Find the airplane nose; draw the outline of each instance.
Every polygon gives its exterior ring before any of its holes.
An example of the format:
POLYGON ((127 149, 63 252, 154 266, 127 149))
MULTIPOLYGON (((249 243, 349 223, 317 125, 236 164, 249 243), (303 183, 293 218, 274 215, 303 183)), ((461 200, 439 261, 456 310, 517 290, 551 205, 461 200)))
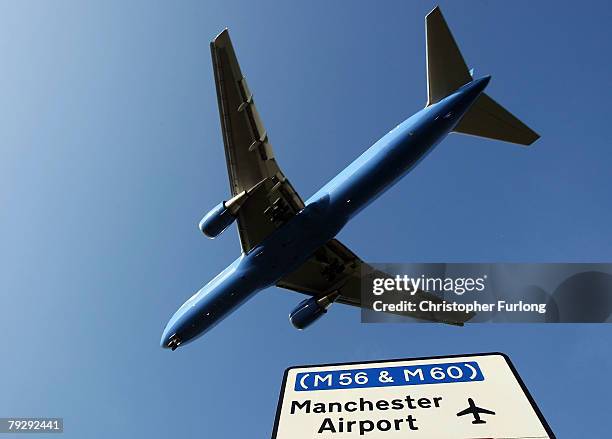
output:
POLYGON ((167 331, 164 331, 161 337, 160 342, 160 347, 164 348, 168 348, 169 338, 167 331))
POLYGON ((167 348, 168 340, 168 338, 165 333, 163 333, 160 342, 160 347, 165 348, 167 348))

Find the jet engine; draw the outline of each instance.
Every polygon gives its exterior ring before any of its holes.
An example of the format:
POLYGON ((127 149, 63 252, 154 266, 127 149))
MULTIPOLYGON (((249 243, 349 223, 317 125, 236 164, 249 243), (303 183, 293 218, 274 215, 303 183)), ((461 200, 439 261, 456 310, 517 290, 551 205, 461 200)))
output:
POLYGON ((207 213, 199 223, 199 227, 203 234, 212 239, 216 237, 222 233, 225 229, 235 221, 236 217, 226 206, 226 202, 221 202, 207 213))
POLYGON ((339 293, 335 292, 319 298, 315 297, 308 298, 300 303, 289 315, 289 320, 296 329, 302 330, 311 325, 323 315, 326 313, 330 305, 334 302, 339 293))
POLYGON ((199 227, 203 234, 212 239, 219 235, 229 226, 235 221, 240 209, 250 197, 258 188, 262 187, 266 179, 263 179, 249 190, 243 191, 226 201, 220 203, 208 212, 200 222, 199 227))

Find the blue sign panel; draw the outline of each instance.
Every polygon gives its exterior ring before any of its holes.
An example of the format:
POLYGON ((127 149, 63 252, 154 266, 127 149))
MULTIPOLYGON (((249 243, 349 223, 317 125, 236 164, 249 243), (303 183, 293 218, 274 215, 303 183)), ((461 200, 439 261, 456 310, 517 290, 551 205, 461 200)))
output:
POLYGON ((328 371, 302 372, 297 374, 295 384, 295 391, 329 390, 359 388, 400 386, 445 383, 451 383, 483 381, 485 377, 476 361, 465 362, 430 364, 359 369, 333 370, 328 371))

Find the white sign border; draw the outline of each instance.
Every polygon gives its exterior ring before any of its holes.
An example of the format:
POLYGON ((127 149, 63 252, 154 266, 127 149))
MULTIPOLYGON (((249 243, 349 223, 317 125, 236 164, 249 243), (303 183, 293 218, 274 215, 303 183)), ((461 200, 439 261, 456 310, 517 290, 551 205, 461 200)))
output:
POLYGON ((500 352, 486 352, 484 353, 460 354, 407 358, 399 358, 383 360, 377 360, 359 361, 335 363, 299 365, 290 367, 285 370, 278 400, 274 424, 271 439, 277 439, 277 435, 284 396, 289 372, 294 369, 300 369, 313 367, 327 367, 346 366, 363 365, 379 363, 387 363, 411 361, 432 360, 440 360, 458 358, 490 356, 501 356, 506 362, 532 407, 544 429, 551 439, 556 439, 556 437, 515 367, 507 354, 500 352))

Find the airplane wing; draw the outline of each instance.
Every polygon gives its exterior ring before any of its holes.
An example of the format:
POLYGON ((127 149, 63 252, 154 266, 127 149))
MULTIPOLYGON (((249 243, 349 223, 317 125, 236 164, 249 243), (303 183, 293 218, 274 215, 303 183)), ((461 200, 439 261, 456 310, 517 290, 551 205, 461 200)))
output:
POLYGON ((460 417, 465 415, 474 413, 474 409, 473 409, 470 407, 468 407, 468 408, 461 411, 456 414, 456 416, 460 417))
POLYGON ((243 251, 247 252, 256 246, 272 232, 304 207, 303 201, 286 178, 277 163, 265 129, 254 103, 253 96, 240 69, 227 29, 211 41, 211 50, 223 139, 232 197, 247 191, 250 194, 246 202, 239 209, 237 218, 238 230, 243 251))
POLYGON ((476 407, 476 411, 481 414, 484 414, 495 415, 495 412, 490 410, 478 407, 476 407))
MULTIPOLYGON (((312 257, 296 270, 278 281, 276 285, 279 287, 319 297, 338 291, 339 295, 335 302, 372 309, 373 303, 363 303, 361 299, 361 284, 363 276, 380 277, 392 277, 390 275, 375 269, 364 262, 338 240, 333 239, 316 251, 312 257)), ((417 311, 412 313, 406 312, 393 313, 428 321, 458 325, 462 325, 475 315, 462 312, 442 312, 438 313, 417 311)), ((406 297, 401 299, 417 303, 426 300, 441 304, 442 299, 433 294, 420 290, 412 296, 406 292, 406 297)))

